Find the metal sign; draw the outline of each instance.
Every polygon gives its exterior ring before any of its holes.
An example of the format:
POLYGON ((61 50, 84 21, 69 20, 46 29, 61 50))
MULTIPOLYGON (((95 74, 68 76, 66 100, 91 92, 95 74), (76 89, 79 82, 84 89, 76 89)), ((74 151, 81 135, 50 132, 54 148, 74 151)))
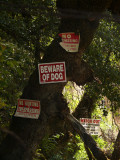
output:
POLYGON ((14 116, 19 117, 27 118, 38 119, 40 114, 40 101, 31 100, 23 99, 18 99, 18 102, 17 109, 14 116))
POLYGON ((51 83, 66 82, 66 73, 65 62, 56 62, 52 63, 46 63, 38 64, 39 76, 39 83, 42 84, 51 83))
POLYGON ((86 130, 87 132, 88 133, 92 135, 98 135, 99 133, 100 123, 100 119, 94 119, 84 118, 80 118, 80 122, 86 130))
POLYGON ((62 38, 62 42, 60 42, 61 47, 67 51, 68 52, 78 52, 80 39, 80 35, 73 33, 61 33, 58 35, 62 38))

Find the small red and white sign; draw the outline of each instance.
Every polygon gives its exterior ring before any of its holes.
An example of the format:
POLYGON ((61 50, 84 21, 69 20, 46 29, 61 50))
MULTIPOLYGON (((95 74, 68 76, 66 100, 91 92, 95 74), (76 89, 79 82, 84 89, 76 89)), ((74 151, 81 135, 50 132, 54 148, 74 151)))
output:
POLYGON ((62 38, 62 42, 60 42, 61 47, 67 51, 68 52, 78 52, 80 39, 80 35, 73 33, 61 33, 58 35, 62 38))
POLYGON ((94 135, 98 135, 99 134, 100 122, 102 120, 98 119, 94 119, 84 118, 80 118, 80 122, 89 134, 94 135))
POLYGON ((14 116, 19 117, 27 118, 38 119, 40 114, 40 101, 30 100, 22 99, 18 99, 18 103, 16 112, 14 116))
POLYGON ((46 63, 38 64, 39 76, 39 82, 40 84, 53 83, 62 82, 66 82, 66 73, 65 62, 55 62, 53 63, 46 63))

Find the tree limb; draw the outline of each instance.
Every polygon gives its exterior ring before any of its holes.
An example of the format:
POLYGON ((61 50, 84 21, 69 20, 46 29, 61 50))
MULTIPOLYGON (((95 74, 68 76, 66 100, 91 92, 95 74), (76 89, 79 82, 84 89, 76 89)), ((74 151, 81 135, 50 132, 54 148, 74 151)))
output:
POLYGON ((69 114, 67 116, 67 121, 68 119, 70 123, 78 134, 79 134, 85 145, 90 149, 94 156, 97 160, 107 160, 106 156, 104 154, 98 147, 96 143, 92 137, 93 136, 91 136, 87 133, 85 129, 80 123, 73 115, 69 114))

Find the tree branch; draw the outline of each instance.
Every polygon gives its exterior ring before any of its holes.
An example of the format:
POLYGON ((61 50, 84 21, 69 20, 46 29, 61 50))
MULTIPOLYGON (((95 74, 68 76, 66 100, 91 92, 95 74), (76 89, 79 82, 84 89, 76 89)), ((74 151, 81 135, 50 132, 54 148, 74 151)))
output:
POLYGON ((80 123, 73 115, 69 114, 67 116, 67 120, 68 120, 75 130, 80 136, 86 146, 90 149, 94 156, 97 160, 107 160, 106 156, 104 154, 98 147, 96 143, 92 137, 93 136, 91 136, 87 133, 85 129, 80 123))

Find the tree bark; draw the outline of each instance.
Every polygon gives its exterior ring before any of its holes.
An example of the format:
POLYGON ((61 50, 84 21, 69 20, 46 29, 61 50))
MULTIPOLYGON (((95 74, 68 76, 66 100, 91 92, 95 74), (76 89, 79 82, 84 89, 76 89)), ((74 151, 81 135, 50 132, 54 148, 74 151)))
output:
MULTIPOLYGON (((38 69, 36 69, 30 77, 28 84, 24 89, 23 93, 21 97, 23 99, 39 100, 41 105, 41 112, 38 120, 23 118, 14 117, 13 115, 11 126, 10 124, 10 131, 16 135, 24 142, 25 148, 23 147, 15 137, 10 134, 8 134, 6 138, 3 142, 0 147, 0 160, 30 160, 41 140, 46 134, 51 135, 55 133, 64 132, 66 119, 65 115, 67 115, 67 118, 69 121, 80 135, 86 145, 90 148, 94 155, 98 160, 101 158, 102 160, 106 159, 104 155, 96 146, 96 144, 90 136, 86 134, 84 128, 82 127, 84 134, 80 131, 80 133, 78 128, 82 126, 77 122, 77 126, 74 125, 72 119, 74 119, 73 116, 71 120, 71 115, 69 115, 69 110, 67 104, 62 95, 62 91, 67 82, 63 83, 44 84, 40 85, 39 82, 38 69)), ((99 15, 101 13, 105 10, 111 1, 109 0, 105 0, 91 1, 91 3, 87 0, 84 3, 84 0, 76 1, 78 0, 67 1, 69 0, 57 0, 57 6, 60 11, 64 10, 64 12, 61 12, 61 18, 62 16, 61 23, 59 29, 59 33, 71 32, 80 33, 80 38, 79 51, 76 53, 69 53, 64 50, 59 44, 60 38, 57 34, 54 40, 48 48, 45 53, 45 55, 41 63, 58 62, 65 62, 66 68, 67 80, 74 81, 79 85, 83 85, 93 80, 93 73, 89 66, 81 58, 84 50, 88 47, 92 40, 99 23, 99 15), (77 10, 77 16, 76 14, 73 10, 77 10), (86 13, 84 18, 82 13, 86 13), (94 14, 89 14, 92 12, 94 14), (99 14, 94 13, 99 12, 99 14)), ((75 117, 78 117, 77 113, 75 117)), ((81 109, 78 111, 81 112, 81 109)))
POLYGON ((119 160, 120 158, 120 131, 119 131, 116 141, 114 145, 114 151, 113 151, 111 160, 119 160))
POLYGON ((94 98, 96 97, 88 97, 90 96, 86 93, 85 93, 81 101, 76 108, 73 114, 73 116, 77 118, 77 119, 82 118, 89 118, 87 117, 91 118, 91 114, 94 109, 94 104, 96 99, 94 98))

